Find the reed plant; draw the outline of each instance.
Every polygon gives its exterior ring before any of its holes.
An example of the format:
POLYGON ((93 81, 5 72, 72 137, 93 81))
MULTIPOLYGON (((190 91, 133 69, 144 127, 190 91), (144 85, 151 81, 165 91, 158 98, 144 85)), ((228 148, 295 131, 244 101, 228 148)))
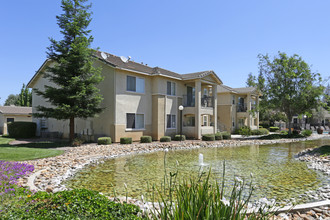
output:
POLYGON ((248 183, 236 177, 233 187, 229 193, 225 192, 225 162, 223 164, 223 172, 222 181, 211 183, 210 179, 211 173, 211 167, 207 173, 201 171, 197 178, 191 178, 180 181, 178 171, 167 174, 166 165, 166 151, 165 154, 164 165, 165 169, 164 181, 160 189, 153 192, 152 198, 154 199, 156 194, 157 201, 153 203, 153 208, 149 214, 151 219, 177 220, 182 219, 207 220, 216 219, 222 220, 265 219, 269 219, 273 214, 266 210, 271 210, 271 207, 267 206, 259 207, 256 212, 248 213, 249 204, 253 191, 252 180, 248 183), (229 197, 227 201, 225 195, 229 197))

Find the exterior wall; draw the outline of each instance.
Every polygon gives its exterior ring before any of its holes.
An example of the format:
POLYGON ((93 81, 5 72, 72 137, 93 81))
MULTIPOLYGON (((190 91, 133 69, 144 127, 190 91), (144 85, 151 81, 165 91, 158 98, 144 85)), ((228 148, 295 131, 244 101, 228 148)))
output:
MULTIPOLYGON (((218 110, 217 108, 218 114, 218 122, 221 124, 225 126, 225 131, 231 132, 232 128, 232 119, 231 115, 232 107, 231 105, 218 105, 218 110)), ((218 129, 222 129, 221 127, 218 129)))
POLYGON ((2 133, 4 135, 8 134, 7 118, 14 118, 14 121, 17 122, 21 121, 24 122, 32 122, 32 116, 30 115, 16 115, 4 114, 0 114, 0 133, 2 133))

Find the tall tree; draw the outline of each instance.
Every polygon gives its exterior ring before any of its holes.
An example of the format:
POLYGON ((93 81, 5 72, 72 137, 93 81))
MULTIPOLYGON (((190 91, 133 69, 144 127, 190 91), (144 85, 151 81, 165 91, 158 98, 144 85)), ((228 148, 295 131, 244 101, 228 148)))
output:
POLYGON ((248 78, 246 82, 247 87, 256 87, 257 83, 256 82, 256 77, 251 73, 249 73, 248 76, 248 78))
POLYGON ((18 94, 18 99, 16 105, 19 106, 25 106, 29 107, 32 106, 32 91, 29 90, 29 88, 27 88, 25 84, 23 84, 20 94, 18 94))
POLYGON ((48 79, 55 84, 55 86, 45 85, 45 91, 36 90, 36 93, 44 98, 52 104, 52 107, 38 106, 37 109, 40 112, 34 115, 38 117, 54 118, 60 120, 64 120, 69 119, 70 123, 70 140, 74 140, 75 126, 75 118, 84 118, 93 117, 103 109, 99 107, 102 100, 99 90, 96 86, 103 80, 100 74, 101 69, 93 67, 93 63, 94 59, 92 55, 94 51, 89 47, 94 38, 90 34, 91 30, 87 30, 91 20, 91 12, 89 12, 91 4, 87 5, 84 3, 88 0, 62 0, 62 9, 64 13, 56 17, 63 36, 63 40, 57 41, 50 37, 51 45, 48 49, 47 55, 50 60, 54 61, 54 66, 49 66, 43 74, 48 79))
POLYGON ((309 114, 316 108, 320 105, 320 97, 323 93, 324 88, 321 84, 322 80, 319 73, 313 73, 310 68, 310 67, 301 57, 296 54, 290 57, 283 53, 279 52, 277 56, 272 60, 266 55, 259 55, 259 68, 266 80, 267 100, 268 103, 281 112, 284 112, 289 122, 289 131, 291 134, 291 123, 293 115, 309 114))

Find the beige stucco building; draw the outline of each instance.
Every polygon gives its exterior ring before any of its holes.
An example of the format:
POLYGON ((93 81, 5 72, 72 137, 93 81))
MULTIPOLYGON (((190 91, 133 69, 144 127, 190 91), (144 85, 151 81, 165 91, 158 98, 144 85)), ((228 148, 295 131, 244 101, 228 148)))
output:
POLYGON ((246 126, 252 129, 259 129, 259 114, 256 108, 259 104, 259 96, 261 95, 256 88, 252 87, 238 88, 233 88, 223 85, 219 85, 218 88, 218 126, 220 130, 225 130, 229 132, 233 132, 236 129, 246 126))
POLYGON ((7 128, 7 124, 11 122, 23 121, 26 122, 32 122, 32 107, 28 107, 10 106, 0 106, 0 134, 6 135, 7 134, 8 134, 7 128))
MULTIPOLYGON (((104 99, 101 105, 105 110, 95 117, 86 119, 76 119, 75 132, 95 140, 99 136, 110 136, 114 142, 119 142, 121 137, 131 137, 135 140, 139 140, 142 135, 150 135, 154 140, 158 140, 163 136, 172 136, 180 133, 180 124, 181 120, 179 106, 183 104, 184 108, 182 111, 183 132, 186 136, 198 139, 204 134, 217 132, 217 121, 218 115, 217 92, 218 86, 223 83, 213 71, 206 71, 187 74, 180 74, 157 67, 152 67, 103 52, 97 52, 95 56, 96 58, 94 65, 102 68, 102 75, 104 79, 98 86, 104 99)), ((37 135, 47 132, 49 133, 58 132, 66 139, 69 134, 69 120, 61 121, 49 118, 50 119, 32 118, 37 124, 37 135)), ((51 60, 46 60, 28 84, 28 88, 37 88, 43 91, 45 85, 52 84, 42 76, 48 65, 53 65, 51 60)), ((45 106, 50 106, 48 102, 34 92, 32 92, 32 100, 33 112, 36 112, 36 107, 40 105, 45 106)))

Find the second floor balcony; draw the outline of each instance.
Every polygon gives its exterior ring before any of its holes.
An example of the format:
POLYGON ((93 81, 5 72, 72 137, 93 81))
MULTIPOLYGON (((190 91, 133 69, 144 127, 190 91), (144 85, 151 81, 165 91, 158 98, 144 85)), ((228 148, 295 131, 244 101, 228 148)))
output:
MULTIPOLYGON (((204 108, 213 108, 214 106, 214 97, 212 96, 203 96, 200 101, 201 101, 201 107, 204 108)), ((195 107, 195 97, 193 96, 183 95, 183 106, 186 107, 195 107)))
MULTIPOLYGON (((242 104, 241 103, 236 106, 237 108, 237 112, 247 112, 248 110, 247 104, 246 103, 242 104)), ((251 110, 256 110, 256 105, 255 104, 251 104, 251 110)))

